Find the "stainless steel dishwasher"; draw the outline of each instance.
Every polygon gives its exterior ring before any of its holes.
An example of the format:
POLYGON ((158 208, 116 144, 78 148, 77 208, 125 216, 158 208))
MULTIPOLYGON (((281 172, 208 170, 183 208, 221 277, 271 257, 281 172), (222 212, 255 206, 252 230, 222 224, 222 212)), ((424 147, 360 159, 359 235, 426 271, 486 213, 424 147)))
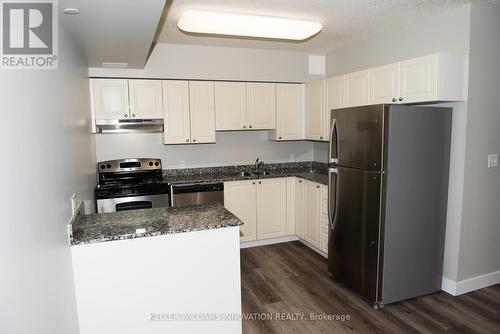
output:
POLYGON ((222 182, 217 183, 193 184, 186 184, 172 185, 170 186, 171 202, 171 207, 179 207, 211 203, 219 203, 224 204, 224 187, 222 182))

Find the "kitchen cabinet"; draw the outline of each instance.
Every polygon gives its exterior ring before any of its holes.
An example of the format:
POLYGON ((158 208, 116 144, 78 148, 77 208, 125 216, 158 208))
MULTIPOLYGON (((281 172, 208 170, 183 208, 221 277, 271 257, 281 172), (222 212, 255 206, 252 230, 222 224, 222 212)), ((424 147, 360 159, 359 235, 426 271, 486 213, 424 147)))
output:
POLYGON ((246 103, 246 84, 243 82, 215 82, 215 103, 216 125, 216 130, 242 130, 247 128, 246 103))
POLYGON ((215 123, 214 100, 214 91, 213 82, 203 81, 185 81, 174 80, 170 81, 163 81, 164 126, 165 130, 164 135, 164 144, 215 143, 215 123))
POLYGON ((304 239, 305 220, 304 201, 305 197, 304 196, 304 180, 300 178, 296 178, 295 183, 295 221, 296 235, 300 238, 304 239))
POLYGON ((246 83, 247 122, 246 123, 249 129, 276 129, 276 83, 246 83))
POLYGON ((400 87, 401 103, 412 103, 428 101, 461 101, 465 100, 464 76, 465 64, 464 57, 442 53, 437 53, 404 61, 400 63, 401 74, 400 79, 401 82, 400 87))
POLYGON ((237 181, 224 182, 224 203, 225 207, 243 221, 244 225, 240 228, 243 234, 240 241, 246 241, 259 240, 277 237, 287 236, 287 178, 272 178, 268 179, 237 181))
POLYGON ((189 86, 187 81, 163 81, 164 127, 164 144, 181 144, 190 143, 191 138, 191 134, 189 110, 189 86))
POLYGON ((96 119, 104 120, 119 119, 161 119, 163 116, 162 91, 162 84, 160 80, 142 80, 110 79, 91 79, 93 107, 96 119))
POLYGON ((328 187, 324 185, 320 185, 321 193, 321 220, 320 243, 320 250, 326 254, 328 254, 328 247, 329 227, 328 204, 328 187))
POLYGON ((324 135, 326 140, 328 141, 330 136, 330 119, 332 109, 338 109, 344 107, 344 90, 345 80, 344 76, 339 76, 326 79, 326 105, 324 125, 324 135))
POLYGON ((370 70, 365 70, 361 71, 350 73, 344 76, 345 88, 345 103, 347 107, 352 107, 365 105, 369 104, 369 88, 370 70))
POLYGON ((256 194, 257 202, 257 239, 264 239, 285 236, 286 234, 286 178, 274 178, 272 179, 265 179, 259 180, 256 194))
POLYGON ((244 225, 239 226, 242 233, 242 235, 239 240, 243 242, 248 241, 252 241, 257 239, 257 224, 256 181, 254 180, 250 180, 246 181, 224 182, 224 206, 236 216, 243 221, 244 225))
POLYGON ((304 84, 276 84, 276 130, 270 132, 270 139, 278 141, 285 140, 304 140, 304 93, 305 95, 304 84))
POLYGON ((304 202, 304 223, 303 238, 313 246, 319 249, 320 245, 321 209, 321 185, 307 180, 303 180, 304 186, 303 192, 304 196, 303 204, 304 202))
POLYGON ((129 119, 128 80, 116 79, 91 79, 91 89, 93 101, 93 106, 96 119, 106 120, 109 119, 129 119))
POLYGON ((396 63, 371 69, 370 74, 370 104, 397 103, 400 96, 400 63, 396 63))
POLYGON ((215 115, 214 92, 214 83, 207 81, 189 81, 189 105, 190 115, 191 137, 191 143, 216 143, 215 128, 215 115))
POLYGON ((234 82, 215 82, 215 102, 216 124, 216 130, 245 130, 276 129, 276 85, 273 83, 256 83, 234 82))
POLYGON ((326 141, 325 110, 325 90, 326 80, 317 80, 305 84, 306 96, 306 131, 305 136, 307 140, 326 141))
POLYGON ((162 98, 162 85, 161 80, 129 80, 129 93, 130 115, 131 118, 142 119, 160 119, 163 117, 162 98))

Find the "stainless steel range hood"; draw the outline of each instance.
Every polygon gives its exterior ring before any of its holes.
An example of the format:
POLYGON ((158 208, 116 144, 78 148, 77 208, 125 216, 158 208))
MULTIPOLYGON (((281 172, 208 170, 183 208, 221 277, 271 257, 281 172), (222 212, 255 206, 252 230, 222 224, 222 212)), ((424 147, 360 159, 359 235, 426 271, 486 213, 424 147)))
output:
POLYGON ((115 119, 111 120, 96 119, 96 133, 144 133, 163 132, 163 119, 141 119, 119 120, 115 119))

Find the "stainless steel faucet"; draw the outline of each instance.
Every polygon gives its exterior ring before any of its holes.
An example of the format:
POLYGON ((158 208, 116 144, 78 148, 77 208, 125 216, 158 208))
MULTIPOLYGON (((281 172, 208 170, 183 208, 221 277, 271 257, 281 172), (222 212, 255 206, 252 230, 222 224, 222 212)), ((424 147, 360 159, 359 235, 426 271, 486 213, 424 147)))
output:
POLYGON ((258 170, 264 165, 264 161, 261 161, 259 162, 260 159, 258 157, 255 162, 255 169, 258 170))

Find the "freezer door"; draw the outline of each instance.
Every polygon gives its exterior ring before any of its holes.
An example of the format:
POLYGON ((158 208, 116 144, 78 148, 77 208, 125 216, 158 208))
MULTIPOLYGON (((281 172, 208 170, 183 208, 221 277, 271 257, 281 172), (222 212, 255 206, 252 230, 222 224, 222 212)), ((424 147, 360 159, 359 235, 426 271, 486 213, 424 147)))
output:
POLYGON ((334 279, 346 285, 373 302, 378 301, 379 274, 378 276, 381 215, 381 205, 382 173, 338 167, 329 169, 329 189, 330 193, 329 202, 331 225, 331 232, 329 237, 328 262, 329 271, 333 273, 334 279))
POLYGON ((384 150, 385 120, 388 109, 386 105, 374 105, 351 108, 335 109, 331 111, 329 155, 329 163, 341 166, 367 170, 380 171, 384 170, 384 150))

